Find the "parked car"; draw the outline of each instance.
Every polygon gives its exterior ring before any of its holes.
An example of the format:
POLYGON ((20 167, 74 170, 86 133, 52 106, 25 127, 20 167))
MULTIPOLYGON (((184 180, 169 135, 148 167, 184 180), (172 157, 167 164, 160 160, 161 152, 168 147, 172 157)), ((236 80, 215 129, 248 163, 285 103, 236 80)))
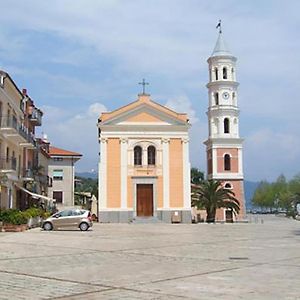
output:
POLYGON ((74 229, 78 228, 82 231, 87 231, 93 225, 91 212, 87 210, 79 209, 68 209, 56 213, 51 216, 45 220, 43 221, 42 226, 43 229, 49 231, 49 230, 70 229, 74 229))

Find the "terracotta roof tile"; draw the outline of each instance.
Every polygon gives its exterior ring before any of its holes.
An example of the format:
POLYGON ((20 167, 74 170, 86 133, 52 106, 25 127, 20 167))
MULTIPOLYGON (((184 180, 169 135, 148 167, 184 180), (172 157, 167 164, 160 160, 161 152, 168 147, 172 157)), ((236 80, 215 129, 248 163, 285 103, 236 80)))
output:
POLYGON ((82 156, 82 154, 66 150, 51 146, 49 148, 49 155, 52 156, 82 156))

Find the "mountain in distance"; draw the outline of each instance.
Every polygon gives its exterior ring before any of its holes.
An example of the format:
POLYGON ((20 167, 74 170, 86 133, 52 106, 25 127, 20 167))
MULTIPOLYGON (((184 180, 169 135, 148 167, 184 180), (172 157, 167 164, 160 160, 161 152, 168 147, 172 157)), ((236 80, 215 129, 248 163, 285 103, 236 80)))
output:
POLYGON ((98 173, 96 172, 76 172, 75 175, 76 177, 89 178, 94 179, 98 179, 98 173))

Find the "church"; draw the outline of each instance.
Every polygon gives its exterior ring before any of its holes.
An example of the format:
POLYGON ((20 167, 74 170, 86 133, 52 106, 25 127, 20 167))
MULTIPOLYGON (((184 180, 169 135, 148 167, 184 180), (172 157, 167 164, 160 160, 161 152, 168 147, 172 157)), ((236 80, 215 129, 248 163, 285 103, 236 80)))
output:
MULTIPOLYGON (((139 94, 137 100, 113 111, 102 113, 98 120, 99 140, 99 221, 106 223, 125 223, 145 218, 160 220, 167 223, 175 221, 182 223, 191 223, 192 218, 191 209, 191 194, 189 148, 189 130, 190 126, 188 116, 183 112, 176 112, 152 100, 149 94, 145 93, 145 81, 143 80, 143 92, 139 94)), ((245 214, 243 184, 242 153, 242 140, 239 136, 238 125, 239 110, 237 104, 236 59, 229 51, 224 42, 221 29, 212 56, 208 59, 209 69, 209 82, 207 86, 209 93, 208 119, 209 131, 208 138, 205 143, 207 152, 207 169, 208 179, 220 180, 225 188, 232 189, 240 203, 241 212, 237 215, 226 209, 218 209, 216 221, 237 220, 242 220, 245 214)))

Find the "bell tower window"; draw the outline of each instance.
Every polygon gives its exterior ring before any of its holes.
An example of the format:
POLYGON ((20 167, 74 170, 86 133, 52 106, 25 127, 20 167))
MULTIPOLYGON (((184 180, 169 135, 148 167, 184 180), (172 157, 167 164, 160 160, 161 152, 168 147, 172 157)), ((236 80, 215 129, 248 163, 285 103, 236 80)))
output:
POLYGON ((218 80, 218 68, 215 68, 215 79, 218 80))
POLYGON ((223 69, 223 79, 227 79, 227 69, 225 66, 223 69))
POLYGON ((219 105, 219 94, 217 91, 214 95, 215 99, 215 105, 219 105))
POLYGON ((231 159, 229 154, 225 154, 224 157, 224 170, 226 171, 230 171, 231 169, 231 159))
POLYGON ((224 133, 229 133, 230 129, 229 131, 229 120, 230 119, 226 118, 224 120, 224 133))
POLYGON ((141 166, 142 164, 142 148, 140 146, 136 146, 134 149, 134 165, 137 166, 141 166))

